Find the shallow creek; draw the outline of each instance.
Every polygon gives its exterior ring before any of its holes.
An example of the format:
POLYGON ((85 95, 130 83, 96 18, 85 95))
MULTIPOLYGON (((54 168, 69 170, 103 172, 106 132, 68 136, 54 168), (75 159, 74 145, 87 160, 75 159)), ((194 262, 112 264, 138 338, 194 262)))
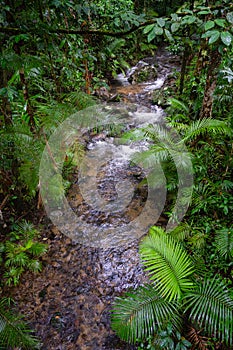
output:
MULTIPOLYGON (((42 350, 119 350, 136 349, 119 340, 111 330, 110 325, 110 315, 111 305, 115 297, 130 288, 136 288, 147 280, 146 276, 139 261, 138 246, 140 239, 140 231, 134 239, 126 240, 121 244, 113 243, 106 246, 82 245, 79 241, 62 234, 51 222, 47 217, 40 222, 43 226, 43 239, 49 246, 49 253, 43 258, 44 270, 36 277, 25 276, 22 285, 14 291, 14 297, 20 310, 26 315, 29 322, 43 342, 42 350)), ((112 233, 121 225, 126 225, 141 213, 146 202, 148 194, 146 186, 138 186, 144 175, 139 167, 130 164, 119 155, 113 162, 110 161, 99 170, 97 181, 99 193, 108 201, 113 201, 117 199, 116 186, 128 178, 136 189, 127 210, 116 212, 113 216, 109 211, 103 213, 88 205, 83 198, 78 179, 74 175, 74 182, 68 194, 68 201, 76 215, 81 216, 85 231, 85 223, 93 225, 93 230, 102 230, 108 226, 112 233)), ((130 85, 126 77, 121 75, 113 82, 112 94, 118 94, 125 104, 134 103, 134 111, 130 113, 128 122, 131 126, 142 125, 145 121, 140 119, 140 114, 153 112, 156 123, 163 120, 163 110, 151 104, 151 97, 154 90, 160 88, 165 82, 170 73, 180 65, 177 58, 169 54, 165 49, 160 49, 152 60, 156 61, 158 73, 156 80, 138 84, 130 85)), ((117 155, 117 148, 112 137, 102 133, 97 135, 90 136, 86 144, 87 152, 102 144, 108 147, 113 147, 113 153, 117 155)), ((147 145, 138 145, 143 148, 147 145)))

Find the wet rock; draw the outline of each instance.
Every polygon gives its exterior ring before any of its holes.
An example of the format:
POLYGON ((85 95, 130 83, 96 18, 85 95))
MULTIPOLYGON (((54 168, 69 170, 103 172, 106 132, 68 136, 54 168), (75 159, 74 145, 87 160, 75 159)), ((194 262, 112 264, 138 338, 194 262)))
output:
POLYGON ((147 82, 150 81, 154 80, 157 78, 158 74, 156 67, 153 65, 151 65, 143 61, 139 61, 139 62, 135 68, 135 69, 130 72, 129 71, 128 80, 131 84, 136 84, 141 83, 147 81, 147 82))

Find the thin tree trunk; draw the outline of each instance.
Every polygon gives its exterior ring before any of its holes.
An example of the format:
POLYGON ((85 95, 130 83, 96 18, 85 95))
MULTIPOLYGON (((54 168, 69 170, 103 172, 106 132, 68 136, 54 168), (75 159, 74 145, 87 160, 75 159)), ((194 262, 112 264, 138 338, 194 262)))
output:
POLYGON ((19 71, 21 86, 22 84, 24 100, 25 100, 27 106, 26 107, 26 111, 29 117, 29 121, 31 126, 34 128, 35 124, 34 126, 33 110, 31 105, 30 102, 28 88, 27 80, 26 80, 24 68, 22 67, 19 71))
POLYGON ((184 50, 182 57, 181 71, 180 76, 179 93, 179 95, 181 95, 183 91, 184 85, 185 76, 188 63, 190 60, 188 59, 190 55, 190 49, 189 45, 186 44, 184 50))
POLYGON ((200 116, 201 119, 205 118, 212 117, 212 113, 214 96, 214 92, 216 87, 217 79, 217 69, 219 66, 221 62, 221 56, 217 49, 210 51, 210 58, 207 73, 205 89, 204 94, 200 116))
MULTIPOLYGON (((29 117, 29 121, 31 128, 32 132, 35 128, 35 125, 33 115, 33 109, 30 102, 28 87, 27 79, 26 79, 24 67, 22 66, 19 70, 20 82, 22 87, 24 99, 26 103, 26 111, 29 117)), ((14 50, 20 57, 21 53, 21 42, 20 42, 14 45, 14 50)))
MULTIPOLYGON (((4 120, 4 124, 9 126, 13 124, 12 118, 12 114, 10 102, 8 97, 7 94, 6 95, 2 97, 1 105, 0 109, 2 114, 3 114, 4 120)), ((9 73, 5 70, 1 68, 0 69, 0 87, 3 88, 7 88, 8 82, 8 78, 9 73)))

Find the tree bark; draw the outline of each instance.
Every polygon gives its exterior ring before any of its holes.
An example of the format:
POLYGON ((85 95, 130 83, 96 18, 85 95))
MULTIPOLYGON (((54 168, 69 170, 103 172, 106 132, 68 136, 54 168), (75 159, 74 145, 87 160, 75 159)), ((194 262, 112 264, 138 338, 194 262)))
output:
POLYGON ((207 73, 205 89, 204 94, 200 116, 201 119, 206 118, 212 117, 212 113, 214 96, 214 92, 216 87, 217 75, 217 69, 219 66, 221 62, 221 56, 217 49, 213 50, 212 49, 209 53, 210 60, 209 61, 207 73))
MULTIPOLYGON (((8 97, 6 93, 6 96, 3 96, 2 98, 1 111, 4 117, 4 124, 9 126, 13 124, 12 117, 12 112, 10 102, 8 97)), ((0 69, 0 81, 2 82, 1 87, 2 88, 7 88, 8 78, 8 72, 5 70, 0 69)))
POLYGON ((179 95, 181 95, 183 91, 184 85, 185 76, 188 64, 190 63, 190 52, 191 54, 190 46, 187 44, 185 44, 184 51, 182 57, 181 71, 180 76, 179 91, 179 95))

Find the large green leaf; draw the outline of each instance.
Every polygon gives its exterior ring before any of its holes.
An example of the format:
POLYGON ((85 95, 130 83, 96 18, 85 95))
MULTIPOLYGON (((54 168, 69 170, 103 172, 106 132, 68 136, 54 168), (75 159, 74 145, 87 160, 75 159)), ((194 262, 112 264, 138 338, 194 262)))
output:
POLYGON ((156 24, 151 24, 147 26, 146 26, 143 31, 144 34, 146 34, 153 30, 153 29, 155 25, 156 24))
POLYGON ((174 238, 167 234, 159 227, 152 227, 149 234, 142 242, 140 246, 140 252, 142 259, 147 271, 149 272, 150 277, 155 283, 162 296, 170 301, 181 297, 183 293, 189 291, 194 286, 190 278, 194 271, 193 263, 186 251, 182 247, 174 238))
POLYGON ((154 287, 150 285, 143 286, 145 287, 140 287, 137 291, 130 293, 126 293, 124 297, 117 298, 113 306, 112 315, 112 329, 115 330, 119 337, 124 340, 133 343, 135 343, 137 339, 146 339, 148 336, 153 335, 156 328, 163 329, 170 320, 175 328, 179 328, 181 322, 181 318, 178 312, 179 306, 175 301, 170 302, 164 299, 154 287))
POLYGON ((214 21, 209 20, 209 21, 206 22, 204 28, 205 26, 205 29, 206 31, 214 27, 215 25, 214 21))
POLYGON ((158 17, 157 22, 160 27, 164 27, 166 22, 165 21, 163 18, 159 18, 158 17))
POLYGON ((206 279, 196 286, 195 290, 187 294, 185 303, 186 307, 185 312, 189 310, 191 319, 196 321, 200 326, 204 328, 211 337, 215 336, 221 341, 225 341, 227 345, 233 346, 233 300, 229 297, 229 292, 225 284, 217 277, 210 279, 206 279))
POLYGON ((218 19, 220 18, 216 19, 215 20, 214 22, 219 26, 224 28, 226 26, 226 22, 225 19, 218 19))
POLYGON ((177 31, 180 27, 180 23, 178 22, 174 22, 173 24, 172 22, 171 29, 172 34, 173 33, 177 31))
POLYGON ((220 36, 220 32, 218 31, 214 31, 214 32, 210 38, 209 39, 209 44, 212 44, 218 40, 220 36))

